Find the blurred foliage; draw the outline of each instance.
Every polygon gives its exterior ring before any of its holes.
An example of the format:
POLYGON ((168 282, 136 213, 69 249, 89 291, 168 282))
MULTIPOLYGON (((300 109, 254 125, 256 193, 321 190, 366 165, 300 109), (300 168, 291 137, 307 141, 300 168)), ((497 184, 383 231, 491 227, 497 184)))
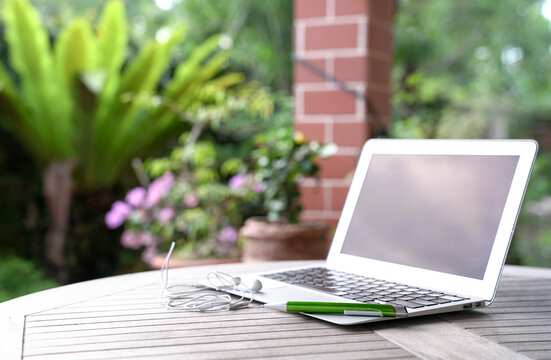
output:
POLYGON ((397 9, 394 38, 395 54, 392 78, 394 87, 392 136, 410 138, 534 138, 540 141, 540 154, 536 162, 509 254, 508 262, 549 267, 551 260, 550 238, 551 228, 548 224, 551 213, 537 215, 527 209, 539 206, 551 193, 550 133, 545 124, 551 122, 551 83, 548 78, 551 71, 551 36, 550 23, 541 14, 541 0, 503 0, 497 7, 495 1, 485 0, 472 2, 435 0, 431 1, 399 0, 397 9))
POLYGON ((293 12, 293 0, 268 1, 246 0, 220 1, 216 0, 187 0, 176 3, 171 11, 181 11, 186 23, 189 23, 190 38, 200 40, 209 34, 218 33, 226 33, 233 43, 232 64, 238 68, 243 70, 253 78, 274 89, 282 90, 290 94, 292 83, 292 67, 291 54, 292 50, 293 12))
POLYGON ((237 245, 238 231, 248 213, 248 207, 253 207, 258 200, 258 192, 251 181, 239 175, 230 178, 240 166, 241 158, 234 158, 224 161, 216 151, 216 144, 210 139, 193 140, 190 133, 183 133, 179 143, 167 157, 153 158, 147 159, 144 165, 149 177, 156 178, 147 186, 130 189, 124 202, 116 202, 106 217, 107 224, 112 227, 116 227, 123 223, 125 230, 121 236, 121 241, 124 246, 134 249, 144 248, 142 252, 142 259, 147 263, 159 251, 166 251, 173 240, 178 246, 177 252, 189 259, 210 257, 223 258, 238 258, 239 250, 237 245))
POLYGON ((282 118, 286 120, 290 117, 289 108, 277 106, 273 115, 272 104, 288 103, 289 99, 280 95, 262 96, 262 92, 257 92, 254 97, 262 101, 252 101, 247 108, 242 107, 236 114, 205 108, 200 112, 201 120, 194 123, 190 131, 183 134, 167 156, 146 159, 143 166, 145 173, 138 173, 143 186, 129 190, 124 201, 116 201, 106 216, 106 224, 113 229, 124 224, 124 231, 121 236, 121 243, 128 248, 138 249, 143 247, 142 258, 147 264, 159 250, 167 251, 172 241, 178 244, 177 252, 186 258, 203 258, 207 257, 230 258, 239 256, 238 230, 246 217, 255 213, 255 206, 262 190, 250 175, 237 174, 243 169, 253 146, 250 137, 265 129, 282 124, 282 118), (155 179, 149 184, 149 178, 155 179))
POLYGON ((31 261, 16 257, 5 257, 0 259, 0 302, 6 301, 16 297, 51 288, 58 286, 56 282, 45 277, 43 273, 35 267, 31 261))
POLYGON ((549 108, 550 82, 542 75, 551 73, 551 56, 549 52, 551 37, 548 21, 543 18, 540 11, 541 0, 501 0, 498 7, 490 0, 472 2, 454 1, 427 1, 399 0, 397 9, 395 31, 395 65, 393 71, 393 80, 396 93, 394 100, 393 135, 397 137, 451 138, 504 137, 530 137, 531 123, 539 118, 551 119, 550 113, 543 110, 549 108))
POLYGON ((332 144, 322 144, 316 141, 306 142, 302 133, 293 133, 292 127, 277 129, 258 135, 254 138, 255 148, 251 153, 252 163, 250 171, 254 178, 263 185, 262 201, 267 218, 270 222, 283 222, 298 223, 301 211, 299 186, 301 179, 318 176, 320 169, 318 160, 329 157, 336 153, 336 146, 332 144))
MULTIPOLYGON (((293 0, 266 1, 244 0, 221 1, 216 0, 125 0, 128 18, 129 42, 129 53, 135 53, 146 40, 159 36, 165 31, 175 27, 184 26, 187 32, 187 41, 173 51, 176 59, 182 57, 205 39, 215 34, 227 34, 225 46, 231 46, 230 65, 231 69, 245 72, 250 79, 256 80, 274 90, 281 90, 290 95, 292 83, 292 22, 293 0)), ((76 16, 81 16, 91 21, 95 20, 100 12, 105 0, 74 0, 69 2, 62 0, 33 0, 44 22, 54 35, 76 16)))
MULTIPOLYGON (((244 75, 227 69, 230 52, 221 35, 211 35, 206 41, 182 42, 185 32, 181 26, 157 28, 154 34, 155 40, 145 40, 145 33, 138 34, 139 14, 127 23, 126 10, 122 1, 110 0, 100 9, 99 2, 74 2, 71 9, 65 2, 37 2, 40 13, 26 0, 7 0, 2 2, 4 23, 3 32, 5 41, 0 46, 0 125, 19 140, 33 159, 38 173, 42 172, 50 224, 46 239, 62 240, 68 223, 71 227, 69 237, 81 240, 66 244, 67 258, 62 264, 49 254, 50 262, 58 267, 68 263, 78 267, 76 274, 89 265, 91 272, 97 271, 104 275, 109 268, 108 262, 116 261, 118 250, 106 245, 111 239, 94 230, 97 219, 105 210, 126 169, 130 170, 130 161, 134 156, 150 154, 196 122, 233 111, 239 112, 246 106, 261 111, 271 111, 260 85, 243 85, 244 75), (68 217, 70 201, 63 204, 55 201, 71 196, 76 200, 68 217), (61 172, 64 180, 58 180, 61 172)), ((39 208, 39 231, 45 229, 43 210, 39 208)), ((141 13, 139 4, 132 2, 132 13, 141 13)))
POLYGON ((40 197, 40 176, 28 155, 20 148, 18 143, 11 134, 0 128, 0 227, 1 231, 0 238, 0 256, 10 253, 19 256, 29 256, 31 252, 29 248, 35 246, 38 241, 38 233, 32 230, 38 226, 40 197))
POLYGON ((123 68, 127 41, 125 11, 120 1, 109 1, 101 14, 95 34, 90 23, 85 18, 77 18, 60 32, 51 52, 46 33, 33 9, 23 0, 7 0, 4 11, 10 64, 20 83, 19 88, 5 68, 0 66, 2 124, 19 138, 41 165, 54 160, 72 159, 77 162, 76 179, 80 188, 98 188, 112 185, 133 157, 148 150, 157 141, 171 132, 177 124, 178 114, 192 115, 206 103, 223 103, 225 89, 243 81, 243 76, 230 73, 213 80, 223 68, 229 56, 226 51, 219 51, 219 37, 215 36, 195 48, 187 60, 173 69, 174 76, 155 97, 160 78, 168 70, 171 49, 182 40, 182 32, 166 33, 162 41, 149 41, 123 68))
POLYGON ((253 216, 265 216, 272 222, 298 222, 301 209, 299 201, 299 182, 303 177, 316 177, 319 171, 318 160, 332 155, 337 150, 334 145, 306 141, 301 133, 293 133, 290 97, 277 93, 270 96, 274 105, 274 113, 268 115, 242 111, 231 117, 210 118, 205 122, 195 123, 190 132, 185 132, 167 157, 148 158, 143 165, 147 173, 140 177, 145 184, 150 177, 155 179, 149 185, 129 190, 124 201, 116 201, 106 216, 106 224, 113 229, 123 225, 125 229, 121 237, 122 244, 133 249, 143 249, 142 257, 147 263, 159 249, 166 251, 173 240, 178 244, 178 252, 185 257, 234 257, 239 254, 238 229, 246 218, 253 216))

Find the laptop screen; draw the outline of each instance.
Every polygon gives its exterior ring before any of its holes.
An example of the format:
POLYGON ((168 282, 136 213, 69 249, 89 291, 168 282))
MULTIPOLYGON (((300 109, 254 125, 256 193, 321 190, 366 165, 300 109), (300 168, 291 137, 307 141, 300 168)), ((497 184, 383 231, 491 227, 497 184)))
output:
POLYGON ((517 155, 463 155, 373 154, 341 250, 345 254, 447 273, 482 280, 484 276, 503 211, 519 159, 517 155))

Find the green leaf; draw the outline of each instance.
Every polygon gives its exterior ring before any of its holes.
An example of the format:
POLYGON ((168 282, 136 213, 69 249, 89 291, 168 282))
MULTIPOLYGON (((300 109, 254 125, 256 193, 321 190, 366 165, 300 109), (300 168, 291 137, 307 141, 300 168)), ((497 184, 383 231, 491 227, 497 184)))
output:
POLYGON ((3 64, 0 61, 0 110, 0 124, 9 131, 23 140, 25 139, 24 132, 24 128, 29 125, 24 123, 29 120, 22 114, 22 110, 16 96, 16 89, 11 78, 7 72, 3 64))
MULTIPOLYGON (((97 114, 94 123, 93 136, 101 138, 109 129, 105 122, 108 121, 108 112, 114 101, 118 101, 116 95, 120 79, 120 70, 125 58, 125 54, 128 41, 126 17, 125 14, 124 3, 119 0, 112 0, 107 3, 103 9, 98 24, 96 33, 97 41, 97 68, 104 72, 103 88, 100 95, 97 114)), ((101 151, 100 147, 97 151, 101 151)))
POLYGON ((2 62, 0 62, 0 92, 5 92, 13 96, 16 92, 16 89, 14 84, 12 80, 4 66, 2 62))
POLYGON ((176 32, 167 43, 150 42, 141 50, 137 56, 127 67, 120 80, 120 86, 114 101, 104 116, 105 127, 98 132, 98 141, 95 146, 98 152, 102 152, 104 156, 100 157, 104 172, 102 176, 108 181, 112 181, 120 169, 138 152, 143 142, 148 143, 158 135, 158 131, 151 127, 151 123, 137 115, 144 107, 143 102, 135 101, 143 94, 150 94, 155 88, 168 65, 170 51, 174 44, 181 39, 181 32, 176 32), (122 96, 129 96, 130 101, 121 101, 122 96))
MULTIPOLYGON (((196 48, 188 59, 177 66, 173 79, 167 83, 166 87, 162 94, 163 98, 168 99, 179 105, 178 111, 183 112, 194 100, 193 93, 201 83, 211 78, 205 76, 205 67, 204 62, 215 53, 219 48, 219 34, 208 39, 196 48)), ((162 107, 151 114, 151 118, 156 119, 156 126, 164 131, 172 124, 175 117, 174 109, 162 107)), ((218 64, 225 64, 229 55, 225 51, 223 60, 219 57, 218 64)), ((208 72, 212 74, 213 62, 211 60, 211 70, 208 72)), ((215 73, 219 71, 221 65, 217 67, 215 73)))
POLYGON ((101 99, 105 100, 115 92, 118 84, 120 69, 125 59, 125 53, 128 40, 126 19, 124 5, 123 1, 117 0, 111 0, 105 6, 101 14, 97 29, 97 43, 98 49, 97 66, 106 72, 106 82, 101 99))
POLYGON ((220 35, 215 35, 208 39, 196 48, 191 55, 190 58, 178 66, 175 72, 174 79, 167 85, 167 89, 165 95, 169 97, 172 94, 180 89, 182 84, 187 83, 196 73, 201 67, 206 58, 212 55, 213 52, 219 48, 219 43, 220 35))
POLYGON ((36 139, 44 144, 45 158, 67 158, 75 154, 71 136, 72 128, 67 100, 60 95, 60 88, 55 76, 52 53, 49 45, 47 33, 41 24, 38 14, 27 0, 6 0, 4 8, 5 32, 6 40, 9 46, 9 59, 12 66, 18 73, 21 83, 21 97, 28 107, 30 122, 27 137, 36 139))
POLYGON ((48 160, 45 156, 47 152, 40 138, 32 137, 28 135, 33 131, 29 122, 29 117, 16 98, 6 91, 0 91, 0 124, 7 130, 20 139, 29 150, 39 161, 44 162, 48 160))
POLYGON ((58 80, 62 82, 63 90, 67 92, 67 95, 70 95, 76 81, 77 74, 92 70, 95 62, 94 58, 96 54, 94 40, 95 42, 90 23, 85 19, 76 19, 61 32, 55 44, 55 58, 58 80))
POLYGON ((82 164, 86 164, 89 160, 91 149, 90 135, 92 131, 92 116, 96 106, 96 94, 88 88, 85 82, 81 81, 80 76, 93 69, 95 54, 95 40, 90 23, 85 19, 76 19, 63 30, 56 41, 54 50, 57 79, 61 88, 62 97, 68 101, 73 122, 75 126, 74 135, 75 146, 79 148, 78 155, 82 164))
POLYGON ((223 162, 223 163, 220 169, 220 172, 222 176, 228 176, 236 174, 244 164, 243 159, 239 158, 230 158, 223 162))
POLYGON ((320 158, 327 158, 336 154, 338 150, 338 146, 337 145, 333 143, 329 143, 324 145, 320 148, 319 153, 320 158))

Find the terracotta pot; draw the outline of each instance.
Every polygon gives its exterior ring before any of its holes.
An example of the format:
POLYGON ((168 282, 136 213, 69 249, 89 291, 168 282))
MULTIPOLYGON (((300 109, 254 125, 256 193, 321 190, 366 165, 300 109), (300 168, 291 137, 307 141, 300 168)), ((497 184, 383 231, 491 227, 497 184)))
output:
POLYGON ((319 222, 309 222, 297 224, 273 223, 268 222, 265 218, 254 217, 247 220, 241 230, 239 234, 245 238, 242 258, 244 262, 250 262, 280 260, 293 260, 324 259, 327 254, 329 246, 328 239, 329 227, 327 224, 319 222))
MULTIPOLYGON (((185 259, 176 257, 172 255, 170 260, 169 267, 173 268, 215 265, 224 264, 237 263, 241 261, 241 259, 231 258, 215 258, 193 259, 185 259)), ((158 254, 153 257, 149 263, 150 267, 154 269, 161 269, 162 265, 164 262, 166 254, 158 254)))

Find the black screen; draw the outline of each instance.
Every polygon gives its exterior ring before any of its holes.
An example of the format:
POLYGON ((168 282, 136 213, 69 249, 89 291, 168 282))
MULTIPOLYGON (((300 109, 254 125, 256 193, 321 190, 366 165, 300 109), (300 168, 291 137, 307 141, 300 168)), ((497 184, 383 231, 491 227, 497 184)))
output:
POLYGON ((402 155, 374 154, 371 160, 341 252, 352 255, 479 279, 483 278, 518 161, 519 156, 461 155, 402 155))

